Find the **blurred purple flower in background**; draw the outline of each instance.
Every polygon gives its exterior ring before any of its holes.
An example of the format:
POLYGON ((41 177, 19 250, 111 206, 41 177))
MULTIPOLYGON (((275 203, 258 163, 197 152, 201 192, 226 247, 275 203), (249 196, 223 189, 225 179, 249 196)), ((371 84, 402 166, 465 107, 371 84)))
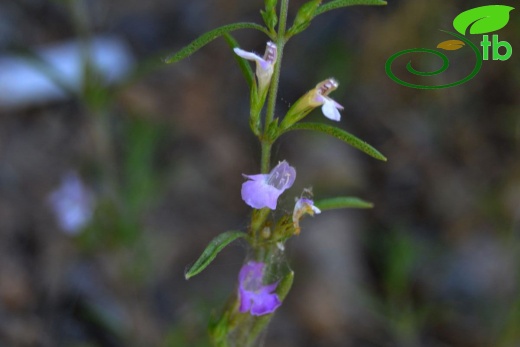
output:
POLYGON ((261 262, 250 261, 241 268, 239 275, 239 297, 240 305, 239 310, 241 313, 250 312, 251 315, 260 316, 274 312, 281 304, 281 302, 277 294, 274 292, 279 282, 267 285, 263 285, 264 272, 266 264, 261 262))
POLYGON ((91 219, 93 214, 95 199, 93 194, 83 183, 77 173, 70 172, 63 176, 60 187, 48 195, 48 198, 60 226, 66 233, 74 235, 79 233, 83 227, 87 225, 91 219))
POLYGON ((256 209, 267 207, 273 210, 277 209, 276 208, 278 197, 287 189, 293 185, 296 175, 295 169, 289 165, 286 161, 282 161, 268 174, 246 175, 242 175, 250 180, 243 183, 241 192, 242 198, 248 205, 256 209))

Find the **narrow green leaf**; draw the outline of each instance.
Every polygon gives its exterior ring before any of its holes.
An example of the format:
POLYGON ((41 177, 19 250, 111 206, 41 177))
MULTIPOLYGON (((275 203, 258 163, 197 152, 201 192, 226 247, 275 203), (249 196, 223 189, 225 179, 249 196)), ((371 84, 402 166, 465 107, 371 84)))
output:
POLYGON ((388 3, 382 0, 335 0, 325 4, 321 6, 316 10, 315 15, 316 16, 325 12, 339 8, 344 7, 356 5, 385 5, 388 3))
POLYGON ((372 208, 374 204, 355 197, 337 197, 335 198, 324 199, 317 201, 313 204, 323 211, 326 210, 346 208, 372 208))
POLYGON ((464 36, 469 26, 470 29, 470 34, 486 34, 503 28, 508 22, 510 18, 509 12, 515 8, 503 5, 487 5, 474 8, 461 13, 453 20, 453 25, 456 30, 464 36))
POLYGON ((198 38, 183 48, 178 52, 167 57, 164 61, 167 63, 174 63, 183 59, 191 55, 198 50, 210 42, 226 33, 237 30, 242 29, 255 29, 263 32, 269 36, 269 33, 264 27, 258 24, 254 23, 234 23, 217 28, 206 33, 202 35, 198 38))
POLYGON ((239 238, 246 238, 247 234, 241 231, 228 231, 219 235, 212 240, 195 263, 190 268, 185 274, 185 278, 188 279, 196 275, 206 268, 215 258, 218 253, 229 244, 235 240, 239 238))
POLYGON ((335 137, 362 151, 367 154, 379 160, 387 161, 386 157, 373 147, 364 141, 349 133, 339 128, 319 123, 297 123, 286 129, 280 133, 283 133, 294 130, 308 130, 319 131, 335 137))
MULTIPOLYGON (((235 60, 238 64, 241 71, 244 76, 249 87, 251 89, 254 82, 254 73, 248 61, 245 59, 239 56, 233 52, 233 57, 234 55, 235 60)), ((239 46, 236 40, 228 33, 224 33, 223 36, 226 41, 232 50, 239 46)))

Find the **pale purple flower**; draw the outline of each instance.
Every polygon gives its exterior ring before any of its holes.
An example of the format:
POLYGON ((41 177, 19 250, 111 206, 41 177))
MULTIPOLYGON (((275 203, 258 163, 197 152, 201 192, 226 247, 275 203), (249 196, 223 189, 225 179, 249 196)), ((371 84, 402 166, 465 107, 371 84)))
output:
POLYGON ((63 177, 59 188, 49 194, 48 198, 60 226, 66 233, 72 234, 76 234, 80 232, 82 228, 86 226, 92 218, 95 201, 93 194, 83 183, 79 177, 75 172, 69 172, 63 177))
POLYGON ((256 75, 258 79, 259 86, 259 90, 262 91, 269 85, 274 69, 275 64, 277 59, 277 46, 272 42, 267 42, 266 49, 263 57, 257 55, 257 54, 243 50, 239 48, 234 48, 234 52, 239 56, 245 59, 257 62, 256 63, 256 75))
POLYGON ((321 211, 318 207, 314 206, 314 202, 310 199, 302 197, 297 200, 295 206, 292 217, 295 230, 295 234, 299 234, 300 232, 299 220, 304 216, 302 215, 308 214, 312 216, 316 213, 320 215, 321 211))
POLYGON ((293 185, 296 175, 296 170, 285 161, 281 161, 269 174, 243 175, 250 180, 243 183, 241 191, 242 199, 250 206, 256 209, 267 207, 273 210, 276 209, 278 197, 287 189, 293 185))
POLYGON ((341 117, 339 110, 345 109, 339 104, 328 96, 328 94, 336 89, 340 85, 334 78, 330 78, 326 80, 317 84, 315 88, 310 92, 309 99, 310 97, 309 104, 316 106, 322 105, 322 111, 325 116, 330 119, 336 121, 340 121, 341 117))
POLYGON ((239 310, 241 313, 250 312, 251 315, 258 316, 268 314, 273 312, 281 305, 281 301, 275 292, 278 282, 266 285, 263 284, 263 280, 265 271, 266 264, 261 262, 250 261, 241 268, 239 275, 239 286, 238 293, 240 304, 239 310))

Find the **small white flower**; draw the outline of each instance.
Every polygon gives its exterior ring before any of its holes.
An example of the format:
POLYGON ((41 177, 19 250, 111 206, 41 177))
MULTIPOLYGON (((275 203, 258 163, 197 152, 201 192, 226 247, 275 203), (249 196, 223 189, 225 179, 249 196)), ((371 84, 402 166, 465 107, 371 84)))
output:
POLYGON ((245 51, 239 48, 234 48, 234 52, 242 58, 256 62, 256 75, 258 79, 259 86, 259 90, 262 91, 269 85, 274 69, 275 64, 277 59, 277 46, 272 42, 267 42, 266 49, 263 58, 254 53, 245 51))
POLYGON ((325 117, 335 121, 340 121, 341 117, 339 111, 344 109, 342 105, 339 104, 331 98, 328 95, 338 87, 338 83, 334 78, 329 78, 317 84, 313 89, 309 91, 296 101, 291 107, 284 118, 280 126, 281 129, 287 129, 308 115, 316 107, 320 106, 325 117))
POLYGON ((339 104, 328 96, 328 94, 336 89, 340 85, 334 78, 330 78, 326 80, 317 84, 315 88, 310 92, 310 104, 316 106, 322 105, 322 111, 325 116, 330 119, 336 121, 340 121, 341 117, 339 110, 344 110, 343 106, 339 104))
POLYGON ((318 207, 314 206, 314 202, 310 199, 301 197, 296 202, 294 209, 292 218, 296 236, 300 231, 299 220, 304 216, 302 215, 308 214, 312 216, 316 213, 320 215, 321 211, 318 207))
POLYGON ((92 217, 94 208, 95 200, 92 193, 83 183, 79 177, 75 172, 68 172, 63 178, 59 188, 48 195, 48 200, 52 207, 60 226, 65 232, 73 235, 77 234, 88 224, 92 217))

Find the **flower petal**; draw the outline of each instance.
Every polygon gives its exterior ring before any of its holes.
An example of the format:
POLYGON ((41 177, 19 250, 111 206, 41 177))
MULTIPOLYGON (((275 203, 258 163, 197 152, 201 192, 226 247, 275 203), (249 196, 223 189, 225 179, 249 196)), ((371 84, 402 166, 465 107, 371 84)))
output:
POLYGON ((320 215, 321 211, 318 207, 314 206, 314 202, 310 199, 302 197, 297 200, 295 206, 292 217, 295 233, 297 236, 300 232, 299 220, 306 214, 313 216, 315 213, 320 215))
POLYGON ((322 111, 325 116, 330 119, 336 121, 340 121, 341 117, 337 107, 339 105, 341 108, 341 105, 337 104, 334 100, 330 99, 331 98, 324 97, 324 102, 322 107, 322 111))
POLYGON ((284 160, 277 165, 270 173, 268 177, 267 182, 274 187, 283 191, 289 188, 293 185, 296 175, 295 169, 291 166, 284 160))
POLYGON ((281 161, 269 174, 243 175, 250 180, 243 183, 241 191, 241 195, 244 202, 255 209, 259 209, 267 207, 275 211, 277 205, 277 201, 280 195, 287 189, 291 187, 294 182, 296 175, 296 170, 285 161, 281 161))
POLYGON ((253 298, 253 302, 251 306, 250 311, 251 315, 258 316, 271 313, 275 311, 281 304, 281 302, 277 294, 264 294, 262 295, 258 295, 253 298))
POLYGON ((281 195, 283 191, 279 190, 274 187, 269 185, 263 180, 256 180, 251 181, 247 181, 243 183, 241 191, 242 199, 251 207, 256 209, 260 209, 266 207, 275 210, 277 205, 277 198, 281 195))
POLYGON ((255 61, 261 63, 266 63, 264 59, 256 54, 251 52, 246 51, 239 48, 234 48, 234 52, 241 57, 247 60, 255 61))
POLYGON ((244 313, 250 311, 253 303, 255 293, 253 292, 248 291, 241 288, 239 290, 239 302, 240 300, 239 312, 244 313))
POLYGON ((239 289, 238 293, 240 302, 239 311, 244 313, 249 311, 251 315, 258 316, 274 312, 281 304, 281 302, 277 294, 274 292, 279 282, 267 285, 262 285, 265 267, 265 263, 260 262, 250 261, 241 268, 239 275, 239 289))

